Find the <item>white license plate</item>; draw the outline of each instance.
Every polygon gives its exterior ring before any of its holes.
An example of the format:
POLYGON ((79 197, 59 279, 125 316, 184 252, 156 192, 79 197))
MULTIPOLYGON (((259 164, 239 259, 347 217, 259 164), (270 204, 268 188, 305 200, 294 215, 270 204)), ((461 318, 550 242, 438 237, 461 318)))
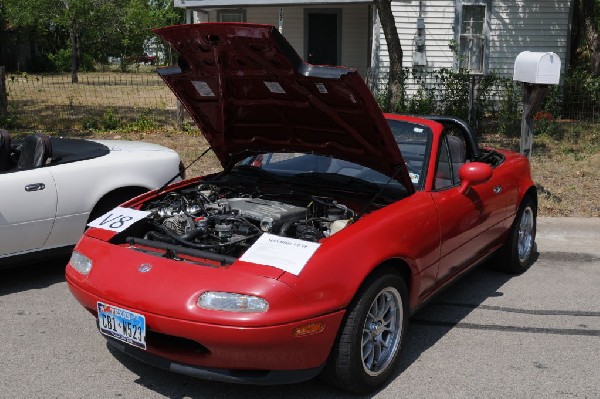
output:
POLYGON ((146 325, 144 316, 115 306, 97 302, 98 318, 99 328, 101 333, 139 348, 146 350, 146 325))

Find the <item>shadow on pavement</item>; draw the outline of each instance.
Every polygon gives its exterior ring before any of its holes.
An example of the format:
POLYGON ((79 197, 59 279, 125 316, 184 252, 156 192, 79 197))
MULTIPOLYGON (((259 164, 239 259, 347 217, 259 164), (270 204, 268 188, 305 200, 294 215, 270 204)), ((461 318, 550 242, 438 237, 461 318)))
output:
POLYGON ((118 361, 139 377, 134 382, 148 389, 170 398, 189 398, 242 397, 246 399, 255 398, 259 399, 272 398, 307 398, 312 397, 347 398, 348 394, 328 385, 317 378, 306 382, 289 385, 262 386, 225 383, 198 379, 166 371, 141 362, 117 350, 107 343, 106 347, 118 361))
MULTIPOLYGON (((480 305, 488 298, 504 295, 499 289, 514 276, 495 270, 491 264, 483 264, 468 273, 449 287, 413 316, 409 323, 401 352, 401 361, 395 377, 399 376, 425 352, 451 330, 460 325, 461 320, 480 305)), ((179 398, 188 397, 193 398, 241 396, 245 398, 280 398, 285 391, 285 397, 294 398, 318 397, 329 398, 363 397, 368 399, 378 393, 364 396, 351 395, 328 385, 318 378, 313 380, 293 385, 281 386, 259 386, 231 384, 201 380, 165 371, 143 363, 126 355, 107 344, 108 349, 116 359, 139 377, 135 382, 153 391, 170 398, 179 398)))
POLYGON ((33 289, 41 289, 65 281, 65 268, 70 257, 62 257, 45 262, 40 262, 18 266, 8 269, 0 269, 0 296, 2 296, 33 289))
MULTIPOLYGON (((421 356, 420 355, 432 346, 454 328, 463 328, 461 321, 482 304, 487 298, 502 296, 501 287, 516 275, 498 271, 496 266, 490 263, 486 263, 470 271, 435 297, 411 318, 401 353, 401 362, 397 375, 399 375, 421 356)), ((478 326, 469 326, 475 328, 478 326)))

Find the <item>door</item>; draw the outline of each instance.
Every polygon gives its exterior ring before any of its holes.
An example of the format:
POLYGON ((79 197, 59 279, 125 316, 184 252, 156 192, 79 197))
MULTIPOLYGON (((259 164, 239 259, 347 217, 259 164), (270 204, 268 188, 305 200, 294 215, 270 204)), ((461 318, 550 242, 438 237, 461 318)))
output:
POLYGON ((439 270, 437 281, 445 280, 480 258, 485 254, 501 235, 504 230, 503 223, 505 208, 504 198, 494 192, 494 185, 491 181, 470 188, 468 192, 464 194, 458 192, 459 188, 455 187, 447 190, 433 193, 432 195, 440 216, 441 245, 439 270))
POLYGON ((316 65, 340 65, 340 10, 307 10, 306 15, 306 21, 307 41, 306 46, 307 52, 306 59, 308 63, 316 65))
POLYGON ((51 231, 54 222, 57 206, 57 195, 54 181, 48 168, 38 168, 38 169, 19 171, 10 173, 0 174, 0 257, 11 254, 36 249, 43 246, 51 231))
POLYGON ((436 172, 436 185, 438 189, 431 194, 437 208, 440 220, 441 244, 439 269, 437 278, 438 282, 446 280, 467 266, 480 259, 501 236, 504 230, 504 222, 507 198, 497 184, 497 178, 493 177, 487 182, 472 186, 463 195, 459 191, 460 181, 458 177, 458 170, 465 160, 455 161, 457 150, 452 151, 450 141, 446 135, 441 137, 436 172))

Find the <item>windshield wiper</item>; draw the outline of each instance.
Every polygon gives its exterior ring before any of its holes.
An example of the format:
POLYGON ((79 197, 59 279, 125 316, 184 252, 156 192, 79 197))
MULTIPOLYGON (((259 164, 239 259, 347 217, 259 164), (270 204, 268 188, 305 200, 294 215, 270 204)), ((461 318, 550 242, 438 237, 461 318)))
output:
POLYGON ((383 192, 386 187, 395 179, 402 169, 407 168, 406 164, 398 166, 394 173, 384 185, 382 185, 380 189, 358 214, 354 218, 355 221, 361 218, 375 202, 378 198, 383 197, 383 192))

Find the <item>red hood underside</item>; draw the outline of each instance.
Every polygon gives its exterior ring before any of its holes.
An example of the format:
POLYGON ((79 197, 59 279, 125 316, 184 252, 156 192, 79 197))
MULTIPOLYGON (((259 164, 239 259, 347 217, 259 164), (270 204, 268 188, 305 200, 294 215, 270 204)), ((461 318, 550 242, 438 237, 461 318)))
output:
POLYGON ((159 73, 193 117, 224 167, 228 167, 250 155, 265 152, 296 152, 320 154, 353 162, 395 177, 411 190, 412 186, 398 147, 380 109, 368 88, 356 70, 341 67, 315 66, 304 63, 284 37, 271 25, 202 23, 189 25, 180 25, 159 29, 154 31, 173 46, 180 55, 179 67, 160 68, 159 73))

